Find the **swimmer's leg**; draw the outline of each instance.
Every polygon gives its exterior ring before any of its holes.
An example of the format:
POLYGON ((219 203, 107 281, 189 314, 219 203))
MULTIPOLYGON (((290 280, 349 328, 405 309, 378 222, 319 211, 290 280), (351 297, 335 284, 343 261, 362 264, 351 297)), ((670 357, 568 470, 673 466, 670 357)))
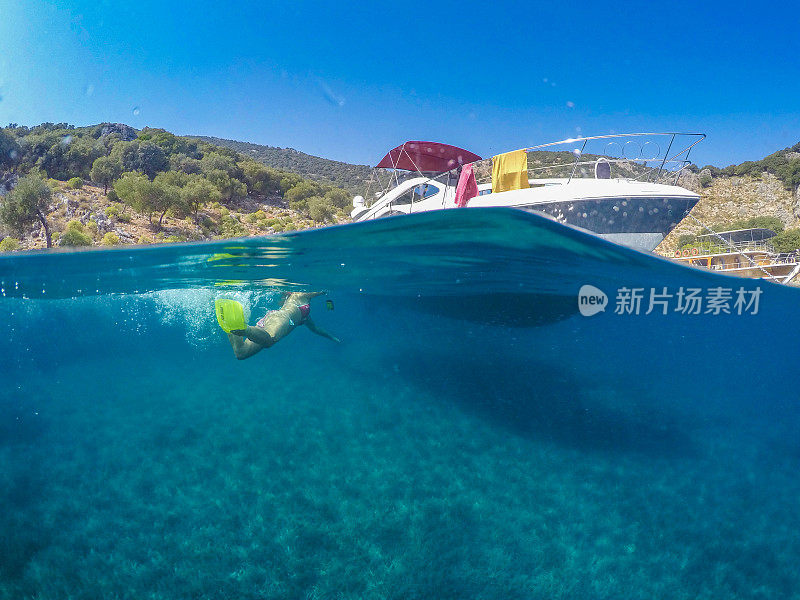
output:
POLYGON ((242 360, 251 357, 261 350, 274 344, 275 340, 265 331, 261 328, 249 326, 246 330, 242 330, 238 331, 239 335, 229 332, 228 337, 235 355, 237 359, 242 360))
POLYGON ((263 347, 248 340, 239 335, 236 335, 232 333, 227 333, 228 337, 236 358, 242 360, 250 357, 260 351, 263 347))
POLYGON ((313 298, 322 295, 326 294, 326 292, 294 292, 287 297, 287 301, 291 300, 294 304, 295 303, 299 305, 306 304, 313 298))

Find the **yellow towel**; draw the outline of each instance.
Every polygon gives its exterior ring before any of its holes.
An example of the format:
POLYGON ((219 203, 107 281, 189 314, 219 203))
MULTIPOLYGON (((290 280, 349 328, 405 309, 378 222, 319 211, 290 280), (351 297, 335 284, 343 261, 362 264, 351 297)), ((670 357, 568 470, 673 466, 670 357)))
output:
POLYGON ((529 188, 527 168, 527 154, 525 150, 518 150, 498 155, 493 158, 492 183, 492 193, 502 192, 511 190, 529 188))

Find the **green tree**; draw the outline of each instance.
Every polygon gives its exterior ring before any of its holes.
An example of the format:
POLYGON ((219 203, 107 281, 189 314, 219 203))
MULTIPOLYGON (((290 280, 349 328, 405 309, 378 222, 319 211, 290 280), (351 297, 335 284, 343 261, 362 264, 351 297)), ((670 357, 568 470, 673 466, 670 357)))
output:
POLYGON ((123 173, 136 170, 137 158, 137 154, 139 146, 139 141, 120 141, 114 144, 109 155, 114 159, 119 162, 123 173))
POLYGON ((201 173, 201 161, 184 154, 175 154, 170 156, 169 160, 171 169, 189 174, 194 174, 201 173))
POLYGON ((232 177, 237 177, 237 168, 235 162, 231 157, 225 156, 217 152, 208 152, 201 158, 201 168, 203 173, 207 174, 210 172, 220 170, 225 172, 232 177))
POLYGON ((177 172, 167 172, 163 173, 159 173, 152 182, 153 192, 152 196, 154 210, 160 213, 158 224, 159 228, 162 226, 163 218, 170 209, 185 212, 184 198, 180 184, 186 178, 185 174, 177 172))
POLYGON ((350 193, 343 189, 339 188, 333 188, 325 193, 325 199, 332 205, 339 209, 343 210, 350 206, 351 206, 352 200, 350 193))
POLYGON ((96 159, 92 165, 90 173, 91 180, 104 186, 104 194, 108 194, 108 186, 112 184, 122 173, 122 165, 118 157, 107 156, 103 156, 96 159))
POLYGON ((247 195, 247 186, 241 181, 229 175, 226 171, 219 169, 215 169, 205 173, 207 179, 216 186, 225 200, 230 201, 236 198, 241 198, 247 195))
POLYGON ((182 200, 181 188, 171 182, 167 174, 161 174, 152 181, 144 174, 137 172, 130 172, 124 174, 114 185, 115 190, 121 200, 138 212, 148 215, 151 225, 153 213, 159 213, 158 227, 161 227, 166 212, 171 208, 180 208, 182 200))
POLYGON ((280 185, 276 177, 276 172, 264 165, 255 161, 248 160, 240 164, 244 180, 250 192, 263 195, 280 189, 280 185))
POLYGON ((169 162, 163 149, 154 143, 150 142, 143 142, 139 144, 136 156, 135 169, 141 171, 152 180, 157 173, 169 170, 169 162))
POLYGON ((131 207, 136 211, 142 213, 147 213, 152 212, 149 207, 146 201, 147 194, 145 188, 149 180, 144 174, 137 172, 125 172, 114 184, 114 190, 121 201, 131 207))
POLYGON ((308 208, 307 211, 309 217, 315 221, 315 223, 324 223, 332 219, 332 218, 335 213, 336 208, 324 198, 319 196, 313 196, 306 200, 308 208))
POLYGON ((21 233, 24 227, 28 226, 38 220, 42 225, 45 231, 46 243, 48 248, 52 247, 52 242, 50 230, 45 214, 51 197, 51 190, 44 179, 35 173, 31 173, 19 180, 15 188, 0 201, 0 221, 21 233))
POLYGON ((217 187, 203 177, 197 175, 192 177, 182 190, 182 194, 184 202, 192 211, 196 221, 199 209, 206 204, 213 202, 218 202, 221 198, 221 194, 217 187))

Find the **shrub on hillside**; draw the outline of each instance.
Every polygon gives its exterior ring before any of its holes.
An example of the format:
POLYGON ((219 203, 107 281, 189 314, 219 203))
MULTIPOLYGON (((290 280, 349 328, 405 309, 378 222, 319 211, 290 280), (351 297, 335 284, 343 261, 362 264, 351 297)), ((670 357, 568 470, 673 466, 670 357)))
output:
POLYGON ((84 227, 78 220, 73 220, 68 223, 66 229, 60 234, 59 243, 62 246, 71 246, 75 247, 80 246, 92 246, 92 239, 86 232, 84 227))
POLYGON ((784 228, 783 222, 777 217, 771 216, 761 216, 729 222, 719 223, 712 225, 712 230, 717 232, 756 228, 763 228, 770 229, 778 233, 782 232, 784 228))
POLYGON ((18 250, 20 246, 20 242, 15 238, 8 236, 3 239, 0 243, 0 252, 8 252, 18 250))
POLYGON ((109 246, 118 245, 120 241, 119 237, 113 232, 107 232, 103 237, 101 241, 101 245, 109 246))
POLYGON ((84 184, 83 180, 79 177, 73 177, 67 181, 67 186, 72 189, 81 189, 84 184))
POLYGON ((769 240, 771 244, 777 252, 792 252, 796 250, 800 250, 800 229, 791 229, 782 232, 769 240))

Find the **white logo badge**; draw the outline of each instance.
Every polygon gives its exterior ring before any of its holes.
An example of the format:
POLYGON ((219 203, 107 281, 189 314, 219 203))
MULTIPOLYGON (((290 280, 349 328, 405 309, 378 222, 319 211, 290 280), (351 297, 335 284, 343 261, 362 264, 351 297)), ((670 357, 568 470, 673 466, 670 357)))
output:
POLYGON ((605 311, 608 303, 607 295, 601 290, 594 286, 586 284, 582 286, 579 291, 578 300, 578 306, 580 313, 584 316, 592 316, 599 312, 605 311))

